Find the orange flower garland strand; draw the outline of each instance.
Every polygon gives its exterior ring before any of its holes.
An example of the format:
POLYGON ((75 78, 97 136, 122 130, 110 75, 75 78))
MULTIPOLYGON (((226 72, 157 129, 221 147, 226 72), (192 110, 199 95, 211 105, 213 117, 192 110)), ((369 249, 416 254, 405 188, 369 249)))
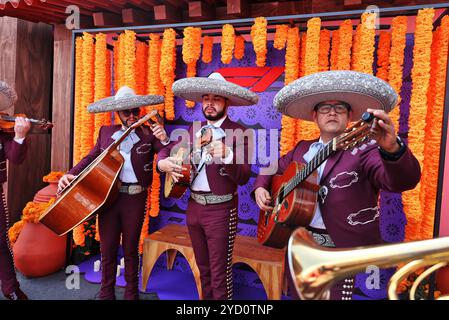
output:
POLYGON ((83 37, 77 37, 75 44, 76 63, 75 76, 75 85, 74 124, 74 130, 73 153, 73 162, 78 163, 81 159, 81 142, 82 120, 82 106, 81 102, 82 90, 83 61, 82 59, 83 43, 83 37))
MULTIPOLYGON (((161 50, 161 40, 159 35, 150 33, 150 37, 149 44, 148 65, 147 63, 148 70, 147 74, 148 78, 147 83, 147 93, 153 95, 164 95, 165 90, 160 77, 161 50)), ((153 108, 157 108, 160 116, 164 118, 164 104, 160 104, 160 105, 148 107, 146 112, 150 112, 153 108)))
POLYGON ((136 91, 136 65, 135 67, 136 59, 136 46, 135 42, 136 40, 136 36, 135 31, 125 30, 124 43, 124 71, 123 78, 124 76, 124 81, 123 85, 127 86, 136 91))
POLYGON ((356 29, 356 31, 354 35, 353 36, 352 53, 351 60, 351 69, 357 71, 361 70, 360 69, 359 61, 361 58, 361 46, 362 28, 362 24, 359 24, 356 29))
POLYGON ((147 92, 147 74, 148 66, 147 68, 148 58, 148 46, 142 42, 138 42, 136 47, 135 60, 135 81, 136 85, 135 90, 137 95, 145 95, 147 92))
POLYGON ((174 96, 172 90, 172 85, 174 81, 175 77, 176 59, 176 33, 174 29, 164 29, 161 52, 160 70, 160 74, 161 80, 164 85, 165 89, 165 112, 167 120, 174 120, 174 96))
POLYGON ((203 39, 202 56, 202 62, 205 63, 209 63, 212 61, 213 45, 213 38, 209 36, 205 36, 203 39))
POLYGON ((377 71, 376 76, 381 79, 388 82, 388 78, 389 60, 391 44, 391 34, 386 31, 381 31, 379 37, 379 42, 377 52, 377 71))
POLYGON ((337 70, 338 66, 338 58, 339 38, 339 30, 335 30, 332 34, 332 42, 331 55, 330 59, 331 65, 330 69, 333 70, 337 70))
MULTIPOLYGON (((412 79, 413 83, 412 94, 410 104, 410 110, 409 123, 411 124, 408 135, 410 148, 422 167, 424 158, 425 123, 422 119, 426 119, 427 111, 427 93, 429 85, 432 33, 434 9, 421 9, 418 13, 416 20, 415 43, 413 53, 413 58, 414 64, 412 70, 412 79)), ((407 222, 405 236, 406 241, 417 240, 420 238, 420 231, 423 213, 420 200, 420 195, 421 183, 414 189, 403 193, 404 211, 406 212, 407 222)))
POLYGON ((375 20, 376 14, 372 13, 363 13, 361 19, 361 39, 360 54, 359 67, 358 71, 372 75, 373 73, 374 54, 375 40, 375 25, 373 25, 375 20))
MULTIPOLYGON (((188 27, 184 29, 184 38, 182 48, 182 54, 184 63, 187 64, 187 77, 196 77, 196 64, 200 57, 201 51, 201 28, 188 27)), ((195 101, 186 101, 186 106, 192 109, 195 105, 195 101)))
POLYGON ((245 48, 245 40, 243 36, 241 35, 240 35, 235 38, 235 43, 234 56, 237 60, 241 60, 244 56, 245 48))
POLYGON ((319 55, 318 62, 319 65, 318 68, 319 71, 328 71, 329 69, 329 61, 330 39, 330 31, 325 29, 322 29, 320 33, 319 55))
MULTIPOLYGON (((111 96, 111 90, 112 72, 111 67, 112 69, 112 55, 111 51, 107 50, 106 67, 106 81, 107 85, 106 92, 107 96, 111 96)), ((108 112, 109 113, 104 113, 104 125, 111 125, 112 117, 112 113, 108 112)))
POLYGON ((338 53, 336 70, 350 70, 351 57, 352 37, 353 30, 352 29, 352 24, 351 20, 345 20, 340 26, 338 36, 339 34, 338 45, 338 53))
POLYGON ((444 16, 438 29, 437 34, 438 34, 433 66, 432 70, 436 73, 432 83, 433 87, 431 96, 428 102, 428 109, 426 123, 425 134, 424 160, 422 186, 424 187, 421 191, 424 195, 424 201, 421 202, 424 209, 424 214, 422 224, 422 238, 428 239, 433 237, 434 219, 438 179, 440 146, 442 129, 442 122, 444 106, 446 79, 448 56, 449 34, 449 16, 444 16))
MULTIPOLYGON (((106 35, 101 33, 96 34, 95 51, 95 85, 94 102, 109 96, 108 88, 110 83, 107 83, 107 50, 106 35)), ((100 128, 104 125, 105 120, 105 116, 102 112, 94 115, 95 121, 93 140, 95 141, 97 140, 100 128)))
POLYGON ((235 33, 234 28, 233 26, 229 24, 225 24, 222 29, 221 55, 221 60, 223 64, 229 64, 232 60, 235 43, 235 33))
POLYGON ((254 49, 256 56, 256 65, 259 67, 264 67, 266 62, 267 46, 267 22, 266 18, 262 17, 256 17, 254 23, 251 28, 251 36, 254 49))
MULTIPOLYGON (((286 44, 285 67, 285 85, 297 79, 299 74, 300 41, 299 30, 296 26, 293 28, 289 28, 288 33, 286 44)), ((280 151, 281 157, 287 153, 295 146, 296 120, 293 118, 282 115, 282 126, 280 146, 280 151)))
POLYGON ((301 33, 300 48, 300 54, 299 73, 299 77, 303 77, 305 74, 305 63, 306 53, 307 37, 307 33, 301 33))
POLYGON ((400 108, 399 108, 401 99, 400 95, 403 79, 403 74, 404 52, 406 44, 407 20, 407 16, 394 17, 392 21, 391 42, 391 48, 389 60, 389 64, 388 81, 395 90, 398 95, 398 101, 397 105, 389 114, 397 131, 399 130, 400 108))
POLYGON ((275 49, 280 50, 284 49, 286 45, 289 29, 290 29, 288 25, 276 25, 276 29, 273 46, 275 49))

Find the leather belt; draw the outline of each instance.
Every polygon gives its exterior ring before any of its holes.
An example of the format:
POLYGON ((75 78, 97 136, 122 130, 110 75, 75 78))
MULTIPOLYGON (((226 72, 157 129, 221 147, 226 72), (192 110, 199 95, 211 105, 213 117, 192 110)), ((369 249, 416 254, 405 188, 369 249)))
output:
POLYGON ((139 194, 146 190, 147 189, 141 186, 142 185, 135 184, 133 185, 121 185, 119 189, 119 192, 124 193, 131 195, 139 194))
POLYGON ((234 195, 233 194, 217 195, 211 194, 213 193, 201 194, 191 192, 191 198, 197 202, 197 203, 202 205, 213 204, 217 204, 227 202, 233 199, 234 195))

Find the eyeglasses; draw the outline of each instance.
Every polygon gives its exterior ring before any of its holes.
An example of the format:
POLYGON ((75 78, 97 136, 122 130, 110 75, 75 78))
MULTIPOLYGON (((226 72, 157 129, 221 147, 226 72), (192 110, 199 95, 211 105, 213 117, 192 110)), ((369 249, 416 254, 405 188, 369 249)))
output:
POLYGON ((134 116, 138 117, 140 114, 140 108, 136 108, 134 109, 122 110, 122 112, 125 117, 129 117, 131 114, 131 112, 134 116))
POLYGON ((332 108, 335 112, 335 113, 340 114, 347 113, 345 112, 349 111, 349 107, 347 105, 341 104, 334 104, 336 105, 328 104, 323 104, 325 105, 321 105, 316 108, 316 111, 321 114, 329 114, 332 108))

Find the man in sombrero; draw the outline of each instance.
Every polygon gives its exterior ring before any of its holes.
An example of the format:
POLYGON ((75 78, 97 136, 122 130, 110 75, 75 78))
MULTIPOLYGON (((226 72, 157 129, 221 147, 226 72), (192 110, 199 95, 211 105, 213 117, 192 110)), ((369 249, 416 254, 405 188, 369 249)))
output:
MULTIPOLYGON (((17 117, 15 122, 14 131, 14 135, 0 131, 0 190, 3 202, 0 205, 0 279, 2 292, 7 299, 12 300, 28 300, 27 296, 20 288, 16 276, 12 255, 12 251, 9 245, 8 233, 9 223, 9 215, 5 197, 2 186, 3 183, 7 181, 6 161, 8 160, 16 164, 22 163, 25 158, 27 149, 26 136, 29 131, 31 126, 29 120, 21 117, 17 117)), ((1 80, 0 83, 0 112, 12 108, 17 100, 17 95, 14 89, 1 80)))
MULTIPOLYGON (((232 255, 238 220, 237 205, 238 207, 237 186, 246 184, 249 179, 251 171, 250 160, 253 140, 251 132, 243 138, 246 128, 230 120, 227 114, 229 106, 246 106, 256 104, 259 96, 249 90, 225 80, 221 74, 213 73, 208 77, 195 77, 178 80, 173 85, 173 91, 175 95, 184 99, 201 103, 204 116, 207 121, 203 121, 199 127, 191 126, 189 130, 190 141, 200 138, 202 134, 211 129, 212 142, 206 146, 199 148, 198 159, 190 186, 191 193, 186 214, 186 221, 201 279, 202 299, 228 300, 232 298, 232 255)), ((158 156, 158 169, 171 175, 176 179, 181 177, 180 168, 169 154, 182 141, 178 141, 163 149, 158 156)))
MULTIPOLYGON (((139 296, 138 285, 139 263, 139 256, 138 247, 140 235, 146 209, 147 189, 152 184, 153 160, 154 154, 159 152, 163 147, 169 143, 169 139, 163 127, 158 124, 150 126, 141 126, 132 131, 119 146, 120 153, 124 158, 124 164, 119 174, 120 186, 119 195, 113 203, 101 211, 98 217, 100 237, 101 263, 102 274, 101 289, 98 298, 102 300, 115 300, 115 288, 117 264, 117 257, 121 233, 125 264, 125 274, 126 286, 124 296, 124 300, 137 300, 139 296)), ((60 190, 66 186, 107 148, 116 140, 120 138, 126 129, 139 120, 140 107, 161 104, 164 100, 162 96, 152 95, 136 95, 132 89, 126 86, 119 89, 115 96, 103 99, 89 105, 88 111, 92 113, 109 112, 116 112, 122 124, 101 127, 96 144, 89 154, 60 179, 58 186, 60 190)))
MULTIPOLYGON (((353 71, 326 71, 303 77, 284 87, 274 98, 274 104, 281 113, 294 118, 315 122, 320 129, 320 138, 313 140, 299 141, 294 148, 279 160, 277 174, 282 174, 291 162, 307 163, 327 143, 342 133, 351 121, 359 120, 365 111, 373 113, 376 118, 371 128, 373 140, 352 150, 338 151, 332 155, 317 169, 320 188, 315 212, 308 228, 318 244, 326 247, 349 248, 383 243, 380 231, 380 213, 378 203, 380 189, 390 192, 402 192, 414 188, 420 180, 420 165, 404 142, 397 136, 393 123, 388 114, 397 104, 397 95, 390 85, 377 77, 353 71)), ((272 211, 270 192, 271 175, 258 175, 253 190, 257 205, 264 211, 272 211)), ((353 289, 353 278, 342 281, 331 290, 331 299, 351 300, 353 289)))

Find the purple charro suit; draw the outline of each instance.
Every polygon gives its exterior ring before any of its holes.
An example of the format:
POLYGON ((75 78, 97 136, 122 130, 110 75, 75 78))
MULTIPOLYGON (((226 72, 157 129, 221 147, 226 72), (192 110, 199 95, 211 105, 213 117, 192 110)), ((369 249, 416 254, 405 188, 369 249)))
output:
MULTIPOLYGON (((115 286, 117 262, 117 253, 120 242, 120 235, 122 234, 122 243, 125 259, 125 279, 127 283, 124 296, 125 299, 138 299, 138 283, 139 261, 138 244, 146 207, 147 192, 132 195, 125 193, 119 193, 117 200, 108 207, 103 208, 99 216, 100 246, 101 250, 102 282, 99 299, 115 299, 115 286)), ((146 127, 139 127, 135 131, 140 139, 131 150, 131 163, 139 184, 146 189, 152 183, 153 163, 154 153, 160 151, 163 146, 159 140, 155 138, 151 130, 146 127)), ((100 130, 97 143, 87 156, 82 159, 78 164, 69 171, 70 174, 77 175, 102 153, 114 141, 111 137, 115 132, 121 129, 121 125, 114 125, 110 126, 103 126, 100 130)))
POLYGON ((9 215, 1 183, 7 182, 6 159, 16 164, 21 164, 25 159, 27 148, 26 138, 21 145, 14 140, 12 135, 1 132, 0 135, 0 186, 2 199, 2 203, 0 206, 0 280, 3 294, 8 295, 14 292, 20 287, 16 277, 12 255, 7 234, 9 226, 9 215))
MULTIPOLYGON (((187 224, 193 247, 196 262, 200 271, 203 299, 210 299, 223 300, 232 298, 232 255, 238 220, 237 208, 238 204, 237 189, 238 185, 244 185, 249 180, 251 169, 249 161, 252 151, 252 135, 250 138, 238 139, 234 135, 232 147, 234 158, 231 164, 213 163, 205 166, 207 178, 211 191, 215 195, 234 194, 233 199, 225 203, 201 205, 190 197, 187 210, 187 224), (237 153, 241 156, 242 148, 245 152, 243 161, 237 161, 237 153)), ((225 130, 228 135, 231 129, 233 133, 244 131, 246 128, 232 121, 227 117, 220 127, 225 130)), ((172 143, 161 151, 158 156, 158 160, 162 160, 170 156, 170 152, 180 141, 172 143)), ((193 127, 189 128, 190 141, 193 141, 193 127)), ((200 126, 207 125, 203 121, 200 126)))
MULTIPOLYGON (((376 142, 372 141, 352 150, 344 151, 338 151, 329 157, 326 164, 319 185, 327 187, 329 193, 323 198, 318 196, 318 202, 326 229, 337 248, 348 248, 380 244, 384 242, 381 237, 380 228, 380 211, 378 205, 379 191, 402 192, 414 188, 419 181, 421 175, 419 163, 408 148, 402 156, 396 161, 388 161, 381 158, 376 142)), ((312 141, 300 141, 295 148, 280 159, 277 174, 282 174, 292 161, 305 163, 303 156, 309 149, 310 145, 318 140, 312 141)), ((254 185, 253 192, 260 187, 270 190, 271 176, 258 175, 254 185)), ((337 298, 332 293, 331 298, 337 298)))

